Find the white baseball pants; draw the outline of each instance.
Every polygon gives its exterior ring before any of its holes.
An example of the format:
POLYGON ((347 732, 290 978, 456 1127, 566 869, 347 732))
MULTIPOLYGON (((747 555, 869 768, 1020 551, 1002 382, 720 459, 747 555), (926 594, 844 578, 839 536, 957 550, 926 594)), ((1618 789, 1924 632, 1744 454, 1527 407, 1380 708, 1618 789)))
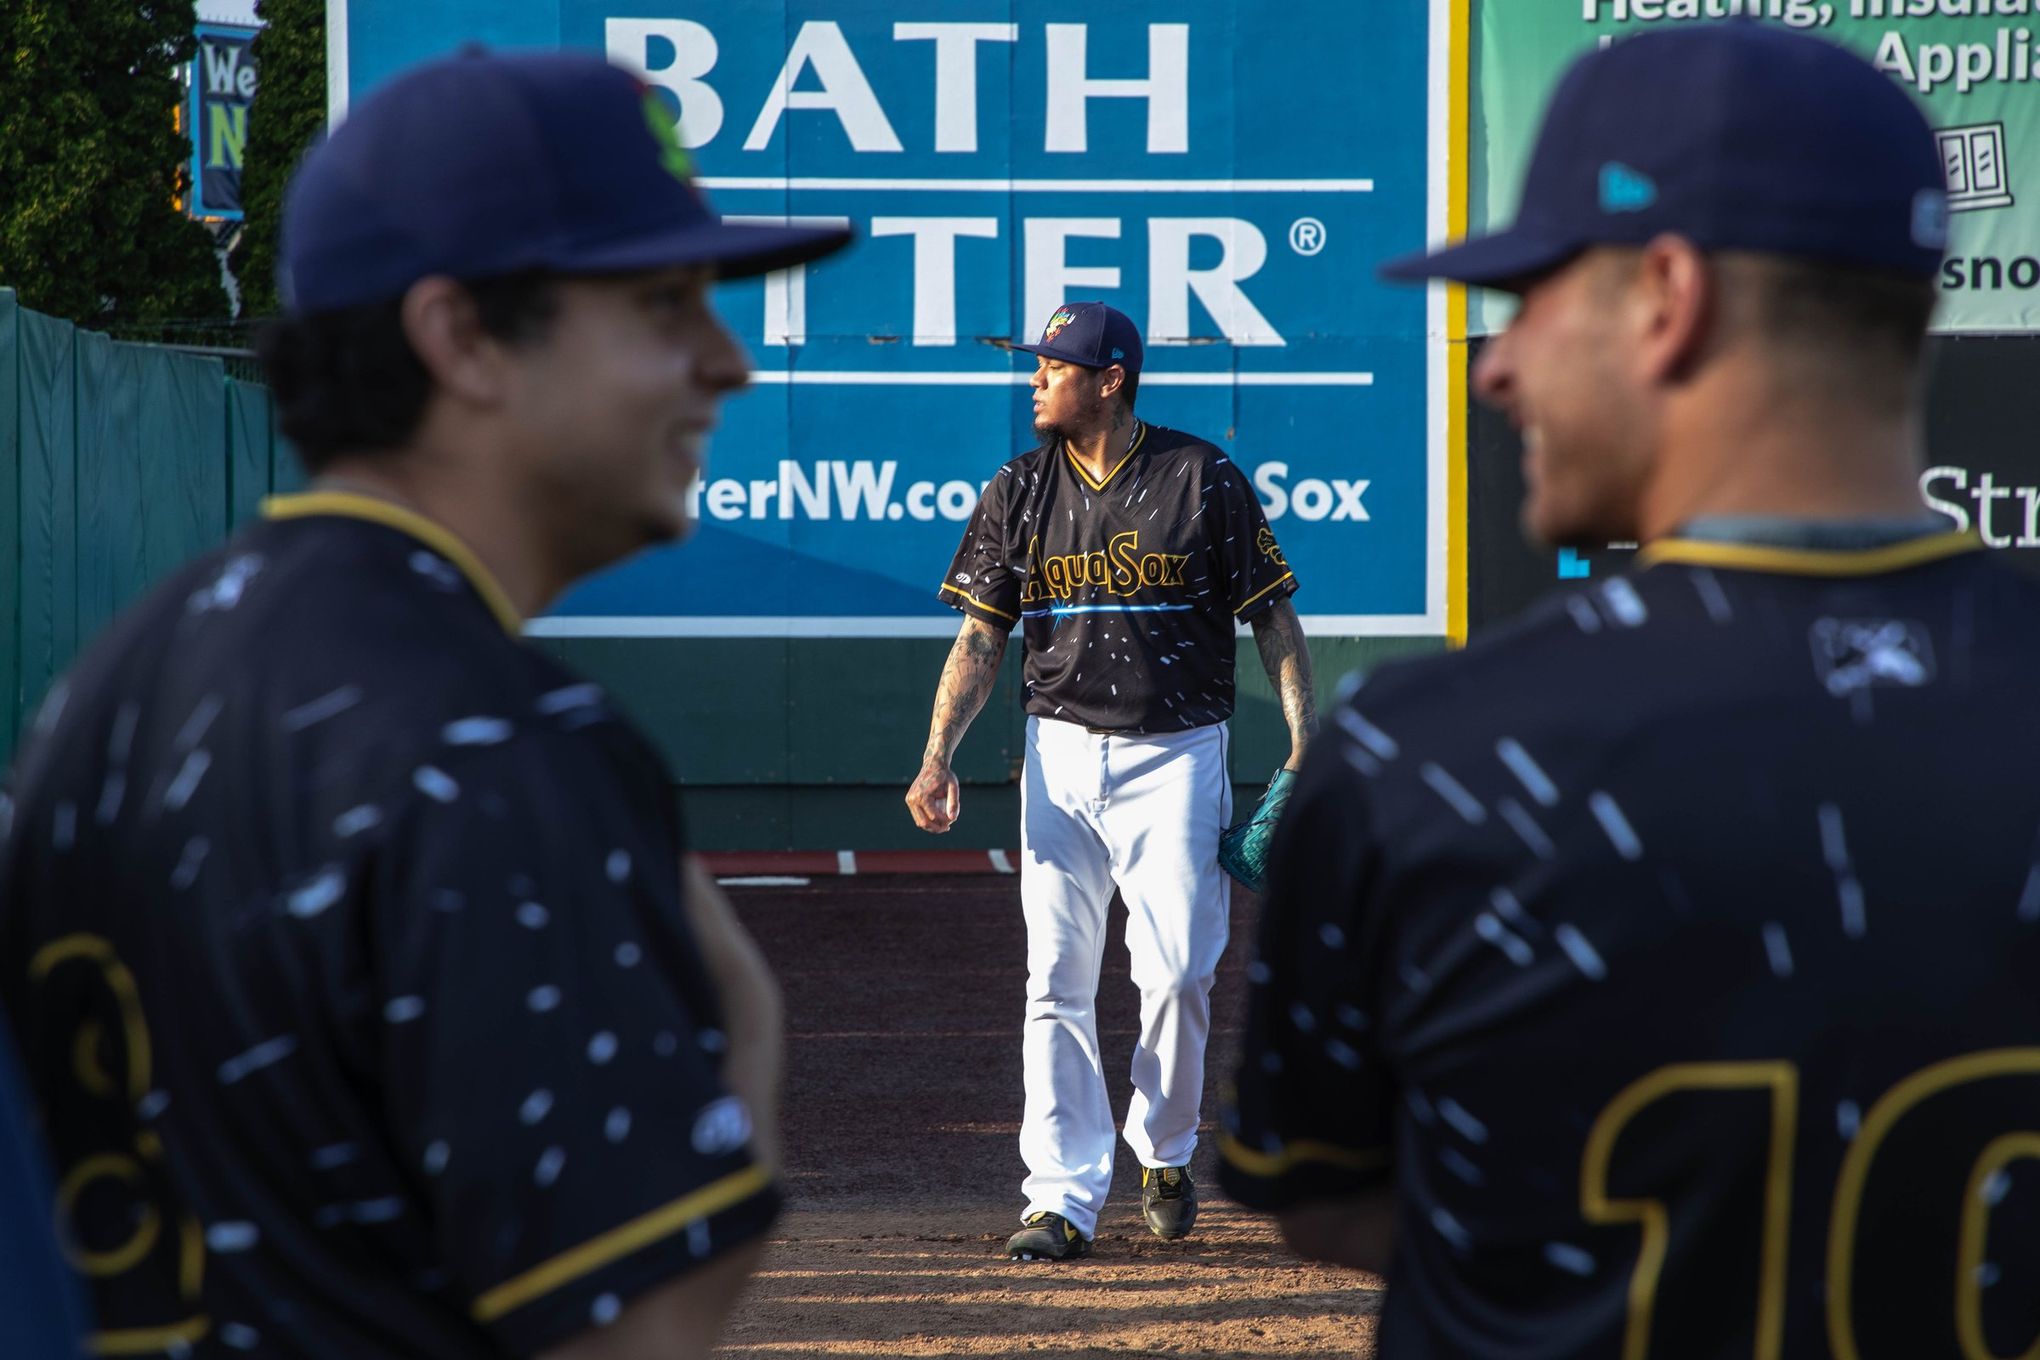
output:
POLYGON ((1140 1023, 1124 1137, 1144 1166, 1183 1166, 1196 1148, 1214 973, 1228 939, 1228 889, 1215 855, 1231 810, 1226 724, 1155 735, 1095 734, 1078 725, 1029 716, 1022 792, 1021 894, 1027 931, 1028 975, 1023 1043, 1025 1100, 1020 1145, 1027 1168, 1025 1214, 1059 1212, 1087 1236, 1094 1236, 1112 1174, 1114 1125, 1100 1056, 1095 1005, 1114 885, 1128 906, 1126 937, 1133 979, 1141 992, 1140 1023))

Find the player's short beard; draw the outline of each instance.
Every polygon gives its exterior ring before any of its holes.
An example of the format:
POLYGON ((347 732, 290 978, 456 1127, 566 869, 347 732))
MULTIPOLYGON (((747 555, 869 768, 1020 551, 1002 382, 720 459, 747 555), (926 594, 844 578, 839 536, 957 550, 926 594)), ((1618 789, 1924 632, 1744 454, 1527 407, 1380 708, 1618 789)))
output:
POLYGON ((1093 432, 1101 425, 1109 429, 1113 423, 1113 415, 1107 403, 1101 402, 1087 413, 1092 419, 1087 423, 1076 421, 1056 421, 1045 418, 1037 418, 1032 428, 1045 447, 1067 442, 1088 432, 1093 432))
POLYGON ((1070 431, 1062 424, 1046 418, 1041 418, 1034 422, 1033 431, 1044 446, 1051 446, 1067 441, 1070 431))

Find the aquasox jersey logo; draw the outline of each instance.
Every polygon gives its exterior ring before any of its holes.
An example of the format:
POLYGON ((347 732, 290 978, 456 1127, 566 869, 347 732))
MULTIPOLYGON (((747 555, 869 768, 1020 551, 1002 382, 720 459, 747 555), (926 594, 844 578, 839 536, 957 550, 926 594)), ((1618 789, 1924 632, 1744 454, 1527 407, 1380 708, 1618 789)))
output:
POLYGON ((1043 556, 1038 535, 1029 542, 1026 583, 1021 603, 1067 602, 1079 589, 1096 588, 1123 599, 1144 590, 1166 591, 1185 587, 1189 555, 1159 552, 1141 553, 1139 531, 1129 531, 1112 536, 1104 550, 1043 556))
POLYGON ((1262 526, 1256 535, 1256 545, 1261 553, 1277 565, 1287 567, 1286 559, 1270 527, 1262 526))

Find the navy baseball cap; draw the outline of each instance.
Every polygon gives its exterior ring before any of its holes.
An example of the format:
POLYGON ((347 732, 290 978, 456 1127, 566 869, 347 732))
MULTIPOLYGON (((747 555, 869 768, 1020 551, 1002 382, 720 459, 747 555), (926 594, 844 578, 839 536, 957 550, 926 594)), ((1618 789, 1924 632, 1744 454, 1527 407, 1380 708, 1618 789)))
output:
POLYGON ((1917 106, 1892 80, 1843 47, 1755 20, 1685 26, 1624 39, 1580 57, 1555 90, 1546 111, 1512 226, 1443 249, 1393 260, 1379 270, 1388 279, 1446 278, 1473 284, 1503 284, 1539 274, 1596 245, 1642 245, 1661 233, 1678 233, 1705 250, 1749 250, 1928 277, 1937 273, 1948 236, 1947 192, 1935 135, 1917 106))
POLYGON ((534 269, 599 275, 698 263, 726 278, 753 275, 818 258, 848 243, 848 229, 724 223, 701 196, 670 116, 651 89, 627 71, 588 54, 561 52, 491 53, 474 48, 414 67, 372 92, 300 165, 285 196, 279 281, 286 305, 301 314, 340 309, 396 297, 422 277, 482 278, 534 269))
POLYGON ((1046 323, 1039 343, 1012 342, 1011 348, 1096 369, 1119 364, 1130 374, 1139 374, 1143 360, 1143 347, 1139 329, 1128 316, 1101 302, 1067 302, 1058 307, 1046 323))

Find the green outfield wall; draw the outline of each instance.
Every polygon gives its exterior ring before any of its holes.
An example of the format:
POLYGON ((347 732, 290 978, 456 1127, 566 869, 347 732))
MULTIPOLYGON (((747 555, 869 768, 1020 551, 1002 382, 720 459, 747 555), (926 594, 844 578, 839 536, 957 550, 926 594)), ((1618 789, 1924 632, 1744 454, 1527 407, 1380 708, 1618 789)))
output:
MULTIPOLYGON (((220 360, 116 341, 22 309, 0 289, 0 560, 11 574, 1 590, 0 751, 10 754, 20 723, 88 639, 153 580, 254 513, 262 497, 300 483, 288 445, 274 434, 267 389, 231 378, 220 360)), ((681 799, 695 845, 719 849, 1011 848, 1015 842, 1022 735, 1017 647, 1009 656, 997 691, 958 753, 965 802, 958 828, 937 842, 914 830, 900 802, 924 741, 929 707, 948 644, 941 638, 537 638, 533 642, 604 685, 657 742, 683 780, 681 799)), ((1938 337, 1930 346, 1922 497, 2019 567, 2040 572, 2040 443, 2033 440, 2026 396, 2040 363, 2040 335, 1938 337)), ((1525 546, 1515 525, 1522 489, 1515 432, 1473 409, 1466 536, 1469 621, 1476 636, 1551 590, 1588 588, 1626 565, 1626 550, 1562 553, 1525 546)), ((1231 769, 1244 794, 1265 780, 1286 753, 1284 725, 1250 639, 1242 638, 1231 769)), ((1312 638, 1323 703, 1343 676, 1408 653, 1442 649, 1443 638, 1312 638)))
MULTIPOLYGON (((287 443, 275 435, 267 389, 232 378, 220 359, 111 340, 17 306, 13 293, 0 289, 0 559, 13 575, 0 592, 7 646, 0 646, 0 750, 10 757, 16 735, 49 684, 117 611, 175 565, 217 543, 273 492, 295 488, 301 479, 287 443)), ((954 847, 1009 848, 1015 843, 1023 721, 1018 702, 1018 647, 1009 657, 999 688, 958 755, 965 810, 957 829, 937 843, 913 828, 900 802, 925 740, 929 706, 948 645, 943 639, 793 639, 543 638, 534 642, 605 685, 656 741, 684 782, 683 805, 695 845, 723 849, 954 847)), ((1264 782, 1286 753, 1285 727, 1251 641, 1243 637, 1232 769, 1243 787, 1264 782)), ((1311 644, 1324 691, 1346 672, 1413 649, 1436 650, 1443 640, 1317 638, 1311 644)))
MULTIPOLYGON (((939 841, 914 829, 901 802, 925 742, 930 704, 949 643, 939 639, 738 639, 541 639, 539 644, 606 686, 657 741, 684 783, 683 806, 695 844, 719 848, 885 849, 915 847, 1011 848, 1017 843, 1018 785, 1024 722, 1019 699, 1019 647, 1011 648, 997 689, 959 750, 955 768, 964 786, 961 820, 939 841)), ((1287 730, 1251 639, 1241 638, 1231 765, 1243 797, 1256 793, 1287 755, 1287 730)), ((1412 650, 1440 650, 1444 640, 1313 638, 1310 644, 1324 702, 1342 675, 1412 650)))

